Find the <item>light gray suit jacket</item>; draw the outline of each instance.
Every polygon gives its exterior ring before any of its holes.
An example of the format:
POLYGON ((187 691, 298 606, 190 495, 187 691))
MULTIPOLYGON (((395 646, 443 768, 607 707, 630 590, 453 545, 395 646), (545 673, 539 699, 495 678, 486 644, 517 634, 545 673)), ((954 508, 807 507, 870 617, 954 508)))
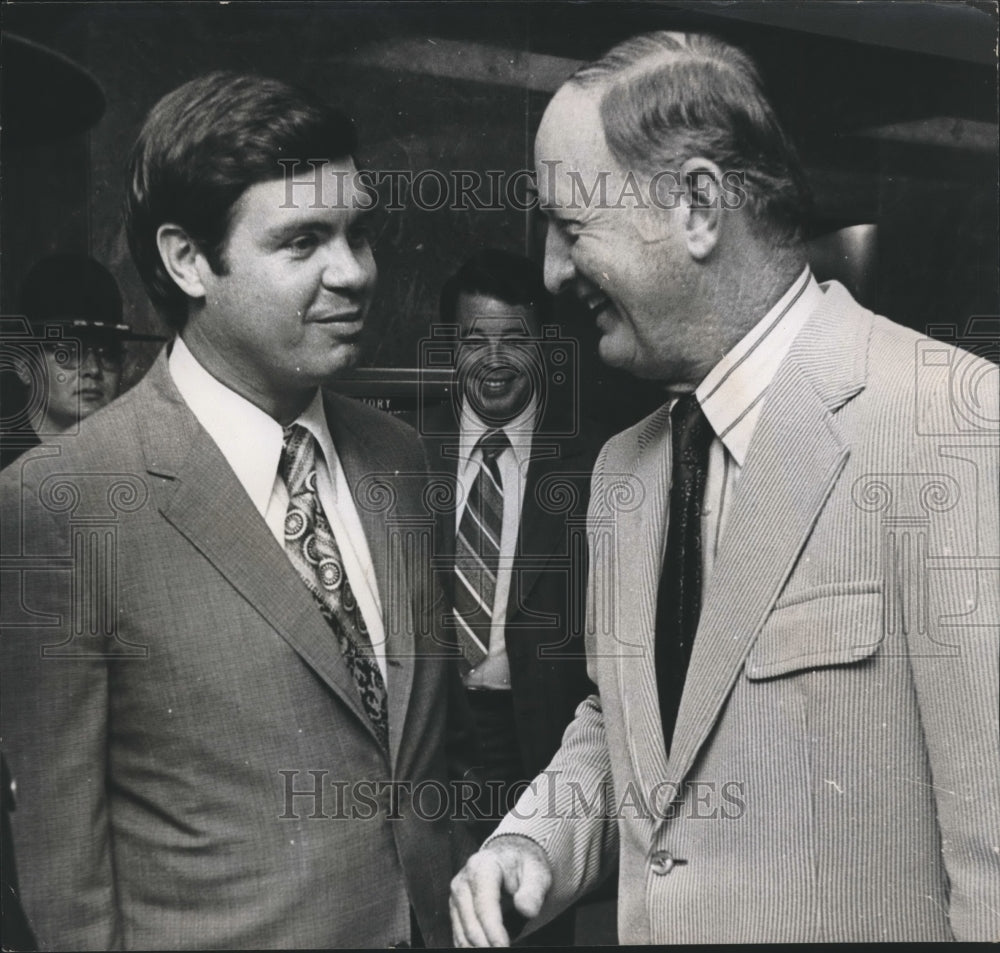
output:
POLYGON ((368 540, 386 620, 391 751, 383 755, 334 637, 298 576, 215 445, 176 392, 163 355, 139 386, 84 423, 79 439, 62 455, 41 447, 2 474, 4 575, 3 694, 4 746, 21 791, 14 832, 24 903, 43 948, 291 948, 385 946, 409 939, 411 903, 428 944, 449 944, 447 889, 455 865, 449 811, 434 800, 447 793, 446 728, 450 699, 459 696, 457 673, 435 644, 429 623, 428 582, 397 529, 421 523, 424 458, 413 431, 388 416, 332 395, 326 405, 328 421, 368 540), (414 788, 425 795, 418 817, 408 797, 414 788))
POLYGON ((996 367, 864 311, 834 282, 796 341, 768 393, 708 584, 669 759, 665 757, 654 667, 656 597, 665 540, 670 461, 666 407, 609 441, 596 464, 589 514, 591 561, 587 651, 598 694, 582 705, 546 775, 497 833, 525 833, 544 847, 554 863, 554 886, 540 921, 594 883, 617 851, 621 866, 618 933, 624 943, 997 939, 1000 935, 1000 738, 998 734, 998 464, 996 367))

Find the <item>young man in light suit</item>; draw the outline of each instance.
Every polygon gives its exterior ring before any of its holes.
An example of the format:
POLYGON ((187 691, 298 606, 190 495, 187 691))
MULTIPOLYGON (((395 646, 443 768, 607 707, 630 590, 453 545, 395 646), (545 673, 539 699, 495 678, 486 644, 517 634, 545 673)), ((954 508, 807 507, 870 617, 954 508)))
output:
POLYGON ((3 475, 3 551, 28 560, 5 577, 4 690, 5 747, 22 795, 15 833, 24 903, 42 948, 323 948, 448 943, 447 886, 453 870, 453 822, 447 804, 446 726, 451 698, 461 703, 457 672, 429 629, 430 575, 400 555, 391 538, 393 523, 419 514, 424 458, 414 432, 389 417, 319 389, 355 361, 376 272, 354 176, 355 130, 346 116, 281 81, 216 73, 186 84, 160 101, 149 115, 132 155, 126 213, 132 255, 151 296, 178 333, 143 381, 119 401, 85 421, 76 446, 35 450, 3 475), (292 170, 278 160, 313 160, 292 170))
POLYGON ((598 323, 602 360, 665 385, 664 407, 607 443, 596 464, 589 514, 591 537, 588 657, 598 692, 581 708, 548 770, 453 883, 455 939, 463 945, 505 944, 499 898, 509 892, 521 913, 541 924, 589 886, 617 854, 620 861, 619 936, 623 943, 994 940, 1000 935, 1000 738, 998 732, 997 368, 980 358, 906 329, 861 308, 839 284, 818 285, 808 269, 798 227, 802 196, 797 163, 746 54, 712 37, 660 32, 628 41, 575 74, 553 97, 535 139, 538 186, 548 223, 546 283, 579 296, 598 323), (581 202, 580 183, 597 199, 581 202))

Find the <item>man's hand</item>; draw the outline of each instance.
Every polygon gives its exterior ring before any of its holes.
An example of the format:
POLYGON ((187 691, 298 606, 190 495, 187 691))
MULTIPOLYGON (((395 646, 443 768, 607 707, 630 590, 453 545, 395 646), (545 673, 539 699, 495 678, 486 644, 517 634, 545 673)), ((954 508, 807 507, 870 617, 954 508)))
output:
POLYGON ((517 835, 504 835, 468 859, 465 867, 452 879, 450 909, 455 945, 461 947, 510 946, 510 938, 504 926, 501 899, 503 891, 512 896, 515 909, 529 920, 538 914, 552 881, 551 868, 547 857, 539 845, 527 838, 517 835))

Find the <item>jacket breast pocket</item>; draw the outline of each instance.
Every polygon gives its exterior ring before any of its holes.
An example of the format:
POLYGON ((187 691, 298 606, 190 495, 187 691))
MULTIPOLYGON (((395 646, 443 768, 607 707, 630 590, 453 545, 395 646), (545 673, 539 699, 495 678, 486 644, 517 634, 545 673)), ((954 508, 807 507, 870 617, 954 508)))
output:
POLYGON ((857 663, 876 654, 883 639, 883 601, 880 581, 841 583, 811 589, 778 601, 762 628, 746 659, 745 674, 749 680, 769 679, 801 670, 857 663))

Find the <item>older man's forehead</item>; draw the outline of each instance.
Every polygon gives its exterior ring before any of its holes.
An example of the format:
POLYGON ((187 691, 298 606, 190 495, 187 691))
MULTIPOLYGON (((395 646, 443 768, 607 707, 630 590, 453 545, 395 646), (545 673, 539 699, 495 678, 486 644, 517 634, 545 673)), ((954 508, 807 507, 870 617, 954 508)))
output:
POLYGON ((581 89, 568 85, 561 88, 553 97, 542 116, 536 139, 536 156, 540 150, 549 151, 564 149, 578 151, 585 147, 593 149, 605 143, 600 118, 600 97, 594 90, 581 89))
POLYGON ((622 178, 624 172, 609 150, 604 135, 600 112, 600 95, 597 90, 566 85, 559 90, 547 108, 537 134, 535 148, 535 170, 536 184, 543 209, 546 205, 557 207, 567 204, 569 192, 581 184, 596 181, 600 175, 612 179, 622 178))
POLYGON ((546 214, 577 218, 620 208, 629 208, 634 206, 636 186, 629 184, 629 174, 613 156, 605 140, 599 112, 595 107, 578 111, 573 109, 581 100, 567 99, 555 105, 551 123, 540 128, 535 150, 535 176, 540 208, 546 214))

